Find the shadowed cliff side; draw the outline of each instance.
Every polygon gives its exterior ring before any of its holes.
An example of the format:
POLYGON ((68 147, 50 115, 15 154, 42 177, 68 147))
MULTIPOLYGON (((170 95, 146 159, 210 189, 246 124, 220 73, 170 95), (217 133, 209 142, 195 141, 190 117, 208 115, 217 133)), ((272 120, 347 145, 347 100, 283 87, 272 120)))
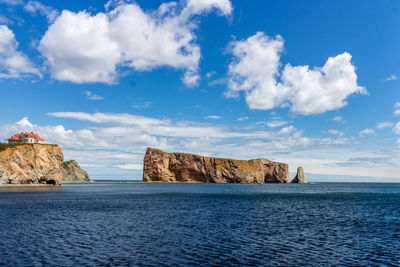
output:
POLYGON ((144 159, 143 182, 194 182, 217 183, 289 183, 289 176, 288 165, 264 159, 248 160, 239 160, 205 157, 197 155, 181 153, 166 153, 158 149, 148 148, 144 159))
POLYGON ((62 173, 63 153, 58 145, 42 144, 1 144, 0 151, 0 185, 11 184, 31 184, 38 185, 42 184, 59 185, 62 178, 62 173))
POLYGON ((93 181, 89 176, 87 172, 83 170, 75 160, 71 160, 63 163, 63 177, 61 182, 64 183, 70 183, 89 182, 93 182, 93 181))

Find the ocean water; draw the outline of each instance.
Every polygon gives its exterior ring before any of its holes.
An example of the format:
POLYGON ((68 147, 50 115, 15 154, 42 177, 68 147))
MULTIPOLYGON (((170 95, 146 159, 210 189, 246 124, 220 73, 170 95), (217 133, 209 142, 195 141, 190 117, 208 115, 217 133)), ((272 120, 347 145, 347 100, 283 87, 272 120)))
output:
POLYGON ((60 188, 0 189, 0 266, 158 266, 185 265, 244 266, 400 266, 400 184, 364 184, 322 183, 302 185, 296 184, 152 184, 129 182, 103 182, 91 184, 69 184, 60 188))

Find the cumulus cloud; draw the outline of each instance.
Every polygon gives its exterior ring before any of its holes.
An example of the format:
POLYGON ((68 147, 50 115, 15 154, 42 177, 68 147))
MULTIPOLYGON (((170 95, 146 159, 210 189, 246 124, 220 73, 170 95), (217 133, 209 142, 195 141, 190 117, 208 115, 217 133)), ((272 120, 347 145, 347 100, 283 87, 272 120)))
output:
POLYGON ((266 110, 289 105, 293 112, 305 115, 319 114, 340 108, 347 105, 346 98, 355 93, 366 93, 365 88, 357 84, 357 77, 354 66, 351 62, 351 55, 347 52, 328 58, 323 67, 316 67, 312 69, 308 66, 294 66, 287 64, 281 73, 279 72, 280 62, 280 55, 283 49, 284 41, 282 36, 270 37, 261 32, 257 33, 245 40, 231 42, 230 47, 234 58, 230 64, 228 73, 229 77, 227 97, 237 97, 239 91, 244 91, 247 104, 251 109, 266 110))
POLYGON ((38 1, 34 1, 30 0, 29 2, 24 5, 24 10, 32 14, 34 14, 38 13, 46 17, 50 21, 48 22, 53 22, 59 14, 59 12, 55 9, 52 7, 45 5, 38 1))
POLYGON ((375 134, 375 131, 372 129, 366 128, 359 132, 359 136, 363 138, 364 136, 369 135, 375 134))
POLYGON ((18 51, 18 42, 16 41, 14 33, 5 25, 0 25, 0 78, 17 78, 28 75, 31 76, 33 75, 41 78, 42 74, 40 72, 33 64, 24 53, 18 51))
POLYGON ((395 125, 391 122, 379 122, 376 127, 378 129, 390 128, 394 126, 395 125))
POLYGON ((137 71, 147 71, 160 67, 171 67, 185 72, 182 78, 183 83, 189 87, 197 85, 200 78, 198 73, 201 54, 200 48, 196 41, 197 36, 194 31, 198 25, 198 21, 193 19, 194 16, 205 14, 215 9, 222 15, 229 15, 232 11, 230 0, 191 0, 179 3, 174 2, 164 3, 156 10, 150 11, 144 11, 135 3, 126 3, 119 1, 112 10, 92 15, 84 11, 76 13, 64 10, 61 14, 49 28, 40 42, 39 48, 42 53, 49 63, 52 75, 55 79, 77 83, 91 83, 95 82, 108 83, 114 83, 118 76, 118 68, 128 68, 137 71))

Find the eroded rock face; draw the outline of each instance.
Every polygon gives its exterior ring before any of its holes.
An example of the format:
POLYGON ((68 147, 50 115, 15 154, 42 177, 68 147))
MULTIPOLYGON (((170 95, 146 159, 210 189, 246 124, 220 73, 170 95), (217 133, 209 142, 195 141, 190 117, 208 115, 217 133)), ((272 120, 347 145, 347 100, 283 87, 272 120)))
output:
POLYGON ((64 162, 63 165, 63 174, 62 183, 70 183, 89 182, 93 182, 93 181, 89 176, 87 172, 80 168, 79 164, 74 160, 69 160, 71 161, 64 162))
POLYGON ((289 183, 289 178, 288 165, 263 159, 249 160, 248 161, 242 160, 225 159, 206 157, 191 154, 179 153, 166 153, 158 149, 148 148, 144 159, 143 181, 148 182, 194 182, 217 183, 289 183))
POLYGON ((297 169, 297 173, 295 177, 291 182, 292 183, 307 183, 307 180, 304 174, 304 171, 302 167, 298 167, 297 169))
POLYGON ((12 147, 8 147, 1 151, 0 152, 0 184, 42 184, 59 185, 62 178, 62 172, 63 154, 59 146, 46 144, 25 144, 12 147))

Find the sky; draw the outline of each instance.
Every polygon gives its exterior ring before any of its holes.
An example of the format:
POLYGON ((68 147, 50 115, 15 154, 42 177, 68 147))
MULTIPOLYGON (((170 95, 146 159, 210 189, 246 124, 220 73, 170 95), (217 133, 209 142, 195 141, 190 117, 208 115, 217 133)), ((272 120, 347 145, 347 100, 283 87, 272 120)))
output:
POLYGON ((308 179, 313 182, 400 182, 400 33, 400 2, 392 0, 361 1, 227 0, 128 1, 120 0, 104 1, 94 0, 64 1, 0 0, 0 138, 4 140, 20 131, 35 131, 49 143, 61 145, 66 160, 74 159, 95 179, 141 179, 144 153, 147 147, 159 148, 169 152, 185 152, 217 157, 244 159, 264 158, 289 164, 291 176, 295 175, 297 166, 302 166, 308 179))

